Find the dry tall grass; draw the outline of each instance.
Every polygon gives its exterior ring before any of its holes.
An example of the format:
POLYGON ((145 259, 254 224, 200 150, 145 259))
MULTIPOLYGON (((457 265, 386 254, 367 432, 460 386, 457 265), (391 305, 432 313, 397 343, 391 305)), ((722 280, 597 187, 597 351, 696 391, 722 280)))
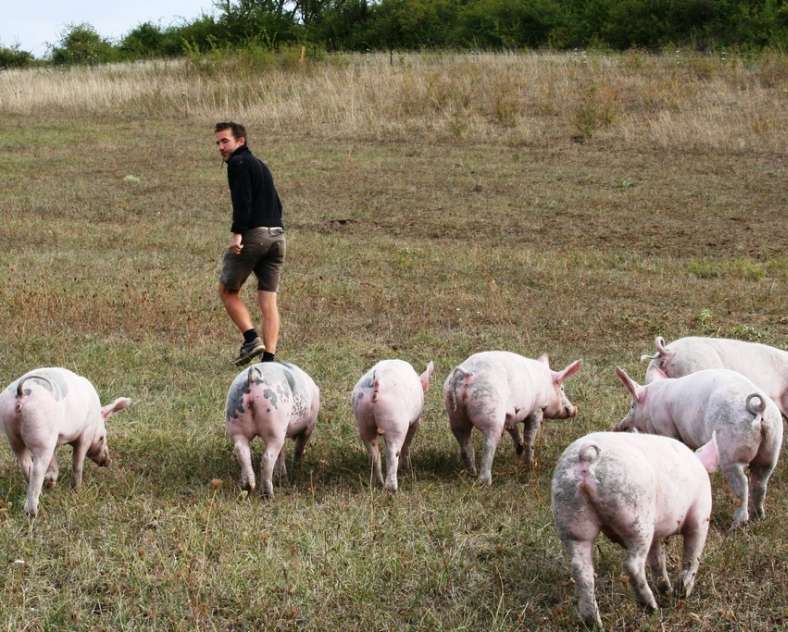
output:
POLYGON ((228 58, 203 65, 185 61, 155 62, 91 68, 12 70, 0 73, 0 114, 67 116, 77 114, 181 117, 214 120, 230 114, 273 132, 297 132, 331 138, 426 138, 545 145, 571 137, 580 142, 593 138, 632 146, 731 151, 752 150, 781 153, 788 151, 788 100, 784 91, 788 75, 788 56, 770 52, 754 60, 678 52, 661 56, 635 52, 617 55, 540 52, 509 54, 402 54, 393 58, 380 54, 330 56, 321 61, 249 69, 228 58))

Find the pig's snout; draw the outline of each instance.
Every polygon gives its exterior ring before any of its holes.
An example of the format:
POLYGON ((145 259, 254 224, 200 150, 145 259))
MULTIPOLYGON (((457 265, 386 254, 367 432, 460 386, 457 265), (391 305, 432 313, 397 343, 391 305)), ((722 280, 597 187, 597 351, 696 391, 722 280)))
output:
POLYGON ((578 411, 577 406, 571 405, 566 405, 562 410, 559 418, 564 419, 573 418, 577 415, 578 411))

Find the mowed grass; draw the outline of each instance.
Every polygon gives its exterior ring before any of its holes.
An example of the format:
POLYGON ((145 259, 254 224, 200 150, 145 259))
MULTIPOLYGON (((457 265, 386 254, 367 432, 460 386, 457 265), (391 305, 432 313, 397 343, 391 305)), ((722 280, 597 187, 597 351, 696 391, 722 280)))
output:
MULTIPOLYGON (((721 334, 788 347, 788 160, 785 151, 726 148, 726 143, 659 145, 611 132, 573 143, 569 127, 542 142, 421 135, 334 134, 316 128, 268 129, 262 120, 250 126, 251 146, 271 166, 285 206, 289 253, 280 297, 283 325, 279 356, 304 368, 321 387, 322 411, 302 467, 266 502, 237 488, 239 471, 223 428, 224 397, 236 371, 229 362, 240 342, 216 296, 216 280, 231 215, 225 173, 212 142, 213 117, 143 117, 128 111, 45 116, 9 110, 0 124, 0 266, 0 378, 4 385, 34 366, 65 366, 92 379, 104 402, 123 394, 136 404, 109 422, 112 467, 88 465, 82 490, 70 491, 70 449, 60 450, 61 483, 41 496, 40 515, 31 522, 21 513, 26 485, 4 441, 0 450, 0 546, 2 629, 558 630, 576 628, 573 587, 552 522, 548 485, 560 451, 585 432, 607 428, 625 414, 629 399, 612 371, 617 365, 642 378, 640 354, 652 351, 654 335, 721 334), (533 474, 525 473, 505 437, 499 447, 490 488, 478 485, 463 472, 440 397, 444 376, 470 353, 502 348, 533 356, 547 351, 557 369, 580 357, 585 365, 566 390, 581 410, 575 421, 546 421, 533 474), (402 471, 395 497, 371 486, 366 454, 357 437, 348 402, 353 383, 378 359, 405 358, 420 371, 432 359, 437 370, 413 449, 412 469, 402 471)), ((773 630, 786 625, 788 572, 786 464, 782 457, 769 489, 766 520, 727 535, 735 504, 722 477, 715 475, 713 524, 694 593, 689 599, 661 597, 662 609, 649 616, 638 608, 623 571, 623 551, 600 537, 596 551, 597 596, 606 628, 618 630, 773 630)), ((672 578, 680 566, 680 539, 668 549, 672 578)))

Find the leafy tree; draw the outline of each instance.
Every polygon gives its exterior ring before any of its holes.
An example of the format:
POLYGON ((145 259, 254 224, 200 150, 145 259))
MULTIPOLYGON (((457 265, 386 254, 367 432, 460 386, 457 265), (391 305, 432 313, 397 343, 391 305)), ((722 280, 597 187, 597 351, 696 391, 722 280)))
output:
POLYGON ((536 47, 547 44, 550 33, 558 23, 561 11, 555 0, 480 0, 476 2, 471 2, 460 8, 459 17, 459 29, 456 36, 456 43, 460 46, 475 45, 484 48, 516 48, 524 46, 536 47))
POLYGON ((136 59, 156 57, 165 55, 164 46, 166 37, 161 28, 148 21, 139 25, 123 37, 120 43, 119 48, 124 57, 128 59, 136 59))
POLYGON ((103 39, 91 25, 87 23, 68 26, 62 35, 59 44, 52 49, 51 58, 54 64, 95 64, 113 61, 118 58, 117 52, 109 41, 103 39))

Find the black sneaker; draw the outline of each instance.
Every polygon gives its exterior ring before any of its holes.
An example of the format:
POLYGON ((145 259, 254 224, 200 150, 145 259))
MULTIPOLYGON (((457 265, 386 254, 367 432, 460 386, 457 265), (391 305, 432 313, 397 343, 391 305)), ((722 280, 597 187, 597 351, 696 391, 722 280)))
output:
POLYGON ((245 343, 241 346, 238 357, 233 360, 234 366, 241 366, 248 363, 253 357, 260 355, 264 352, 265 348, 260 338, 256 337, 255 339, 247 343, 245 343))

